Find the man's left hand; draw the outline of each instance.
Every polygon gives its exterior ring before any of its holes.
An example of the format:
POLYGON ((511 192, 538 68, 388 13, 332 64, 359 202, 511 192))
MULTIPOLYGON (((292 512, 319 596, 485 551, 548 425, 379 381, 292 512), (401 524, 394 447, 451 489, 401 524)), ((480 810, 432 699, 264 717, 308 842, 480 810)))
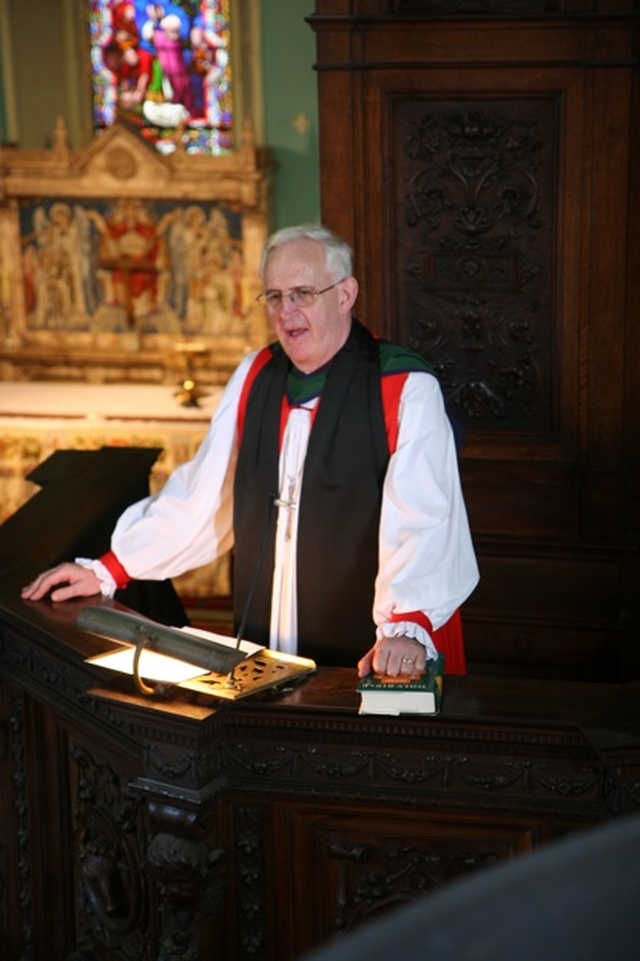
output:
POLYGON ((370 673, 395 676, 402 675, 409 676, 422 673, 425 669, 426 659, 426 652, 424 646, 414 639, 406 637, 386 637, 378 640, 372 648, 358 663, 358 676, 363 677, 370 673))

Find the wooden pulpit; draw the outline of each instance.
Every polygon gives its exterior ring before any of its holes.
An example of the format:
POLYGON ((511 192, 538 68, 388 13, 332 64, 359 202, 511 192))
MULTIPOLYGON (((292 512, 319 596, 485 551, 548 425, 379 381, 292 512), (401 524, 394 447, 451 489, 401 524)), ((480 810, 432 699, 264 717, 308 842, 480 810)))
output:
POLYGON ((144 491, 153 454, 145 449, 60 454, 37 471, 43 489, 0 528, 0 952, 3 959, 144 961, 287 961, 463 877, 640 807, 640 689, 638 685, 580 684, 473 676, 445 678, 442 713, 432 718, 359 716, 355 669, 324 666, 290 690, 268 691, 233 703, 174 688, 162 700, 137 694, 131 678, 109 674, 85 660, 113 645, 77 628, 77 613, 96 598, 59 604, 22 602, 19 588, 41 569, 75 554, 102 550, 116 515, 144 491))

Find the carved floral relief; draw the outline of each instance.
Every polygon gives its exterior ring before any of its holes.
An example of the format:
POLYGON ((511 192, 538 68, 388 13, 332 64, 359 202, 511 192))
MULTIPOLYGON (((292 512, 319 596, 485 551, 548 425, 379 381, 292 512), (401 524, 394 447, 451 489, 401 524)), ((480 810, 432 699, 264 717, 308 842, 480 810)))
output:
POLYGON ((399 217, 399 281, 401 285, 401 324, 411 345, 430 360, 441 379, 450 409, 470 427, 551 431, 553 416, 553 386, 548 380, 551 363, 554 276, 555 266, 551 259, 556 216, 553 182, 557 151, 555 141, 555 103, 551 98, 515 101, 400 102, 396 108, 396 129, 403 144, 396 174, 399 217))

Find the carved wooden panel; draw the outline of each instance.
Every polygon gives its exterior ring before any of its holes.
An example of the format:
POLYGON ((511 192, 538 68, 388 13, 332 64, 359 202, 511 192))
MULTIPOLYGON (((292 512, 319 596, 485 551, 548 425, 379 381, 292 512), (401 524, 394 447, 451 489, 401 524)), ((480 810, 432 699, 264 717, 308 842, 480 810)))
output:
POLYGON ((542 822, 478 817, 473 826, 458 817, 444 813, 387 808, 383 811, 371 811, 364 820, 330 805, 316 806, 307 805, 288 810, 286 829, 291 840, 291 866, 295 873, 293 922, 296 943, 305 947, 349 931, 366 922, 380 917, 418 897, 438 889, 448 882, 468 875, 474 871, 531 850, 545 835, 542 822))
POLYGON ((72 742, 60 761, 68 765, 68 774, 72 787, 68 801, 74 831, 72 847, 75 876, 72 887, 76 893, 77 929, 85 943, 102 944, 103 948, 122 952, 143 951, 145 943, 142 934, 145 924, 147 893, 143 812, 139 799, 128 795, 122 769, 118 770, 93 744, 89 750, 85 743, 72 742))
POLYGON ((558 96, 523 100, 475 99, 400 99, 393 103, 391 141, 398 146, 393 161, 396 220, 392 231, 397 240, 395 270, 398 304, 397 331, 403 340, 431 361, 439 376, 450 410, 469 428, 520 433, 547 441, 553 438, 557 421, 557 373, 553 361, 553 309, 556 290, 552 235, 557 216, 555 173, 558 159, 558 96))

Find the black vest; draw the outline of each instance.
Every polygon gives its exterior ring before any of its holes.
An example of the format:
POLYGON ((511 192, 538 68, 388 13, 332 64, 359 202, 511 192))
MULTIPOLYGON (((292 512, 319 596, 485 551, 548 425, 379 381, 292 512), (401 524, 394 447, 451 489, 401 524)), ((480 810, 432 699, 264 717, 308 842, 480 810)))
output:
MULTIPOLYGON (((382 486, 389 456, 381 394, 378 342, 355 320, 349 338, 332 363, 310 435, 299 507, 297 565, 298 591, 298 653, 324 665, 354 665, 376 640, 372 614, 375 578, 378 570, 378 536, 382 486)), ((243 636, 268 647, 273 569, 279 453, 280 412, 290 360, 276 347, 270 360, 258 374, 250 392, 236 470, 234 490, 234 609, 237 629, 244 620, 243 636)))

